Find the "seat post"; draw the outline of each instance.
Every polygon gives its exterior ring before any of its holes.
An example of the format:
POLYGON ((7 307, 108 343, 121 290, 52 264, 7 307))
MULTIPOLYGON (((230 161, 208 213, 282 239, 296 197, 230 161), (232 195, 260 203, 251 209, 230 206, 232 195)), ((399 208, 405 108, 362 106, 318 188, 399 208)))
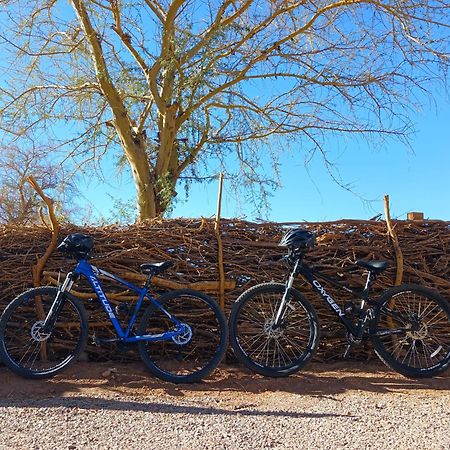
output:
POLYGON ((370 270, 368 272, 366 281, 365 286, 363 290, 363 295, 365 299, 367 299, 370 288, 375 280, 376 279, 376 275, 374 271, 370 270))
POLYGON ((148 289, 151 283, 151 281, 154 275, 153 271, 150 270, 146 281, 143 288, 148 289))

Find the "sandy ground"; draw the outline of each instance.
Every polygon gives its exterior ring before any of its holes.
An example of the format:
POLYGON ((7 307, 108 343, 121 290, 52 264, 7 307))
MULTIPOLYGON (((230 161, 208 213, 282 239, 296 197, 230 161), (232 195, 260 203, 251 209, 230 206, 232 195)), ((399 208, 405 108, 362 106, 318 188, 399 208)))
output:
POLYGON ((278 379, 264 378, 239 367, 223 365, 206 381, 192 385, 173 385, 154 378, 139 364, 76 363, 53 379, 40 381, 20 379, 0 366, 0 449, 24 448, 37 449, 129 449, 278 449, 450 449, 450 371, 440 377, 429 380, 410 380, 389 371, 381 365, 350 362, 331 364, 311 364, 303 371, 288 378, 278 379))

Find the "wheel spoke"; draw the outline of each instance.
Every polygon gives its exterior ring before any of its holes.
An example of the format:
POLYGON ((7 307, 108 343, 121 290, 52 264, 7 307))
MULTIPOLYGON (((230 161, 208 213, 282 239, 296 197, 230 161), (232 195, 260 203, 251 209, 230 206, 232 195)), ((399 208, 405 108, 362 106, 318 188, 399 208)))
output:
POLYGON ((315 329, 312 323, 313 318, 302 302, 291 294, 286 300, 286 308, 276 327, 274 325, 276 315, 281 304, 285 288, 279 285, 263 285, 249 290, 250 294, 242 294, 243 301, 240 300, 238 312, 232 313, 236 335, 232 341, 233 346, 237 344, 238 350, 237 356, 242 355, 244 363, 251 363, 251 368, 258 371, 260 367, 275 371, 289 369, 306 362, 313 353, 312 346, 317 344, 314 334, 315 329))
POLYGON ((404 291, 400 291, 384 302, 377 311, 376 328, 372 333, 375 347, 384 361, 403 374, 410 375, 430 376, 438 370, 446 368, 450 361, 450 310, 444 300, 438 300, 433 293, 421 288, 409 288, 404 291), (406 331, 401 336, 395 333, 398 328, 402 328, 406 331), (384 333, 392 329, 392 334, 384 333), (403 322, 401 327, 399 327, 399 322, 403 322))
MULTIPOLYGON (((153 342, 139 341, 138 346, 140 354, 143 361, 154 375, 162 379, 176 383, 197 381, 206 376, 216 367, 224 355, 227 331, 225 318, 219 307, 208 296, 189 290, 172 292, 160 298, 161 304, 176 320, 186 325, 187 331, 185 337, 153 342)), ((162 317, 163 313, 158 309, 152 306, 143 315, 138 330, 138 335, 154 335, 164 333, 175 327, 173 322, 162 317)), ((258 315, 253 313, 251 321, 258 323, 258 315)))
POLYGON ((2 321, 3 356, 7 365, 13 370, 20 374, 32 377, 49 376, 64 368, 81 350, 84 345, 87 335, 87 329, 85 325, 85 318, 81 307, 74 301, 66 299, 59 314, 56 326, 51 334, 45 335, 41 332, 42 322, 42 315, 46 316, 52 305, 58 291, 56 288, 44 287, 34 289, 18 297, 6 308, 2 321), (40 305, 41 313, 38 317, 36 304, 40 305))

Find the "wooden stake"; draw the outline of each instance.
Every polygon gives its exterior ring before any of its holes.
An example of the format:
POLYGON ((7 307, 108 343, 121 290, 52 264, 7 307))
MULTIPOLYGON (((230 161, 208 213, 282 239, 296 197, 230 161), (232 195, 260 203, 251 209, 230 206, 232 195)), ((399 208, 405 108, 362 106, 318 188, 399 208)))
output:
MULTIPOLYGON (((386 222, 388 230, 393 242, 394 249, 396 256, 396 274, 395 285, 400 285, 402 281, 403 275, 403 257, 401 249, 399 245, 397 236, 391 222, 389 204, 389 195, 385 195, 384 200, 384 205, 386 222)), ((390 329, 394 328, 394 324, 392 316, 387 316, 387 322, 390 329)), ((396 299, 392 298, 389 303, 389 308, 395 308, 395 300, 396 299)), ((397 336, 391 336, 395 346, 398 339, 397 336)))
POLYGON ((223 259, 223 248, 222 239, 220 231, 220 224, 221 206, 222 200, 223 178, 223 173, 221 172, 219 176, 219 182, 218 197, 216 219, 214 228, 218 243, 218 258, 219 280, 219 303, 223 311, 225 304, 225 277, 223 259))
POLYGON ((218 201, 217 199, 217 209, 215 227, 215 231, 219 230, 220 224, 221 206, 222 200, 223 180, 223 173, 221 172, 219 176, 218 201))
POLYGON ((387 228, 392 239, 395 253, 396 257, 396 274, 395 285, 399 285, 402 283, 403 275, 403 256, 398 240, 397 236, 391 222, 389 206, 389 195, 385 195, 384 200, 384 205, 387 228))

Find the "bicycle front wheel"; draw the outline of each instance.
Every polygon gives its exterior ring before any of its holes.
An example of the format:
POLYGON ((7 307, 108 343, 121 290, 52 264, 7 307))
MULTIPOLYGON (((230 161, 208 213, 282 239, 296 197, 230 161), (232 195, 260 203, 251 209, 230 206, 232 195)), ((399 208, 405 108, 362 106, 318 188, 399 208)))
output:
POLYGON ((447 369, 450 363, 450 308, 448 302, 435 292, 427 288, 415 285, 401 285, 388 290, 381 298, 377 307, 371 329, 371 335, 375 350, 379 358, 389 367, 407 377, 416 378, 422 378, 431 377, 440 373, 447 369))
POLYGON ((189 289, 184 289, 170 292, 160 297, 158 301, 162 309, 152 305, 144 312, 138 328, 138 335, 157 335, 175 329, 175 322, 164 312, 166 311, 182 324, 184 329, 183 333, 169 340, 159 341, 138 341, 138 347, 141 358, 152 373, 159 378, 174 383, 191 383, 199 381, 210 374, 217 366, 222 359, 226 350, 228 339, 228 332, 226 319, 222 311, 216 302, 206 295, 189 289))
POLYGON ((287 376, 301 369, 313 356, 317 348, 319 337, 319 329, 318 318, 312 305, 295 289, 291 289, 287 299, 285 312, 278 327, 274 327, 275 317, 286 289, 285 285, 272 283, 265 283, 251 288, 242 294, 237 300, 233 306, 229 321, 230 331, 230 341, 237 358, 250 369, 265 376, 278 377, 287 376))
POLYGON ((29 378, 46 378, 54 375, 73 361, 84 348, 87 338, 87 319, 83 305, 74 297, 66 293, 61 311, 52 330, 48 333, 42 333, 42 326, 58 292, 56 287, 41 287, 28 290, 14 299, 7 307, 0 318, 0 357, 7 367, 19 375, 29 378))

